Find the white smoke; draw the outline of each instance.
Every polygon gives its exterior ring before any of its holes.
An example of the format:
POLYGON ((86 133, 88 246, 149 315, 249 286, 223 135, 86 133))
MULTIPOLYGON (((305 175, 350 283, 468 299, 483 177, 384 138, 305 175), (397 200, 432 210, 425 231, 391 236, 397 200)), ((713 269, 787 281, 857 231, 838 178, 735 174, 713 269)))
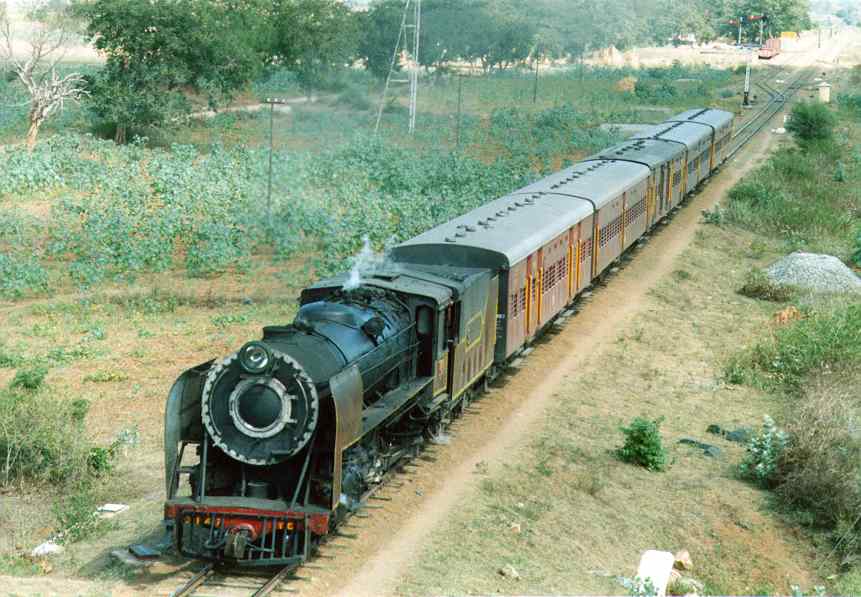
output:
POLYGON ((363 239, 363 247, 359 254, 353 257, 353 265, 348 278, 343 287, 344 291, 353 291, 360 287, 362 281, 362 277, 372 274, 380 269, 386 263, 387 258, 385 253, 376 253, 373 249, 369 239, 366 235, 363 239))

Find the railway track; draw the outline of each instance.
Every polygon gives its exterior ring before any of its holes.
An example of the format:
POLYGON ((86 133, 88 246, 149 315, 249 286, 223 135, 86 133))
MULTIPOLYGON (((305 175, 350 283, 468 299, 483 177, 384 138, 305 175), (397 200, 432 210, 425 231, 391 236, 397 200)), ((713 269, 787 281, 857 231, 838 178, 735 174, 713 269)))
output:
MULTIPOLYGON (((229 586, 231 594, 246 592, 253 597, 265 597, 280 587, 282 583, 292 577, 298 569, 297 565, 283 567, 260 584, 260 579, 256 577, 250 577, 247 586, 229 586)), ((210 563, 198 571, 180 587, 170 594, 170 597, 189 597, 193 595, 200 589, 210 585, 214 588, 224 588, 222 582, 216 587, 216 582, 221 572, 215 564, 210 563)), ((234 579, 239 577, 234 575, 229 577, 234 579)))
POLYGON ((788 83, 784 89, 774 96, 761 108, 755 112, 747 122, 733 133, 733 141, 739 139, 728 155, 728 160, 736 156, 771 120, 805 85, 815 70, 812 66, 803 69, 788 83))
MULTIPOLYGON (((255 597, 262 597, 272 594, 286 581, 294 577, 300 566, 293 565, 282 568, 261 582, 259 575, 249 576, 239 574, 235 571, 225 570, 214 564, 210 563, 199 570, 177 589, 171 593, 169 597, 190 597, 203 588, 211 585, 213 589, 228 588, 217 580, 225 578, 246 578, 254 580, 242 586, 229 586, 231 594, 246 593, 255 597)), ((805 67, 783 87, 771 96, 768 102, 753 113, 749 119, 733 134, 732 140, 737 141, 729 153, 728 159, 733 158, 768 124, 805 85, 815 71, 815 67, 805 67)), ((340 523, 338 528, 343 528, 349 520, 367 508, 371 508, 368 502, 376 497, 379 491, 391 486, 390 479, 401 472, 404 466, 408 465, 416 455, 411 454, 405 456, 385 474, 381 482, 366 493, 355 511, 348 513, 340 523)), ((785 72, 790 66, 782 66, 777 73, 785 72)), ((772 70, 767 77, 773 77, 776 73, 772 70)), ((348 535, 336 534, 335 538, 348 535)))

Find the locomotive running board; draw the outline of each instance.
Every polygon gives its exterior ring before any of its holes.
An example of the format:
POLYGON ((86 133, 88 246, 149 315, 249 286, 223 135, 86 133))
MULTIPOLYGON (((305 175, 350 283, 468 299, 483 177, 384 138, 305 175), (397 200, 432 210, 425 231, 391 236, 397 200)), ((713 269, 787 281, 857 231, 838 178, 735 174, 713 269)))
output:
POLYGON ((416 396, 433 383, 434 377, 422 377, 412 381, 388 393, 373 405, 367 409, 363 415, 363 427, 362 436, 367 434, 391 417, 397 414, 416 396))

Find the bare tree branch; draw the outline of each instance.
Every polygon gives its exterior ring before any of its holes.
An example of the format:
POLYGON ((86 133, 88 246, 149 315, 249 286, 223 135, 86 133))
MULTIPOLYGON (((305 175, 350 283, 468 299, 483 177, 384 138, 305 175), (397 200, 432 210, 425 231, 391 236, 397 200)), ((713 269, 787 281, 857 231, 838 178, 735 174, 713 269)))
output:
POLYGON ((60 77, 55 69, 65 56, 65 52, 74 34, 73 22, 62 9, 49 8, 45 0, 33 0, 24 11, 30 21, 31 30, 27 38, 30 52, 25 52, 23 57, 16 56, 15 40, 16 36, 7 4, 0 0, 0 57, 10 65, 21 83, 30 94, 29 127, 26 141, 31 149, 35 144, 41 125, 52 116, 63 109, 67 101, 79 102, 88 93, 84 90, 85 78, 77 72, 60 77))

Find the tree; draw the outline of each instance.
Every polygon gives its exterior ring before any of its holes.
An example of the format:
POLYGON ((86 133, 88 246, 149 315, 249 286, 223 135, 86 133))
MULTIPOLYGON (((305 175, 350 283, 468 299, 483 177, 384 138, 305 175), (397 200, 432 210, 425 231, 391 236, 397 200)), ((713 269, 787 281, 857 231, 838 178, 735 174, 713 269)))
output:
POLYGON ((468 40, 462 52, 462 57, 471 61, 480 61, 485 72, 495 68, 503 69, 513 64, 524 61, 529 57, 535 45, 536 31, 534 24, 516 17, 492 12, 485 9, 476 12, 476 20, 470 23, 471 29, 468 40))
POLYGON ((360 17, 339 0, 274 0, 272 9, 270 52, 269 61, 286 66, 297 73, 300 82, 307 91, 322 82, 327 75, 355 60, 359 41, 360 17))
MULTIPOLYGON (((379 79, 384 80, 388 75, 392 62, 393 55, 396 50, 399 38, 401 25, 403 21, 404 0, 383 0, 372 6, 368 12, 360 16, 360 29, 364 32, 358 44, 358 54, 362 59, 368 71, 379 79)), ((394 66, 395 70, 401 70, 400 60, 395 60, 394 66)))
POLYGON ((28 116, 29 124, 26 141, 31 150, 35 146, 41 126, 52 116, 63 109, 67 101, 78 102, 88 93, 83 89, 84 77, 78 73, 71 73, 61 77, 55 67, 63 57, 68 44, 74 37, 74 23, 63 4, 44 2, 32 2, 25 5, 23 13, 31 25, 31 32, 25 36, 28 49, 22 53, 15 50, 16 35, 7 6, 5 2, 0 5, 0 57, 10 64, 11 70, 30 95, 28 116))
MULTIPOLYGON (((727 21, 741 16, 764 15, 768 17, 766 28, 773 34, 778 34, 782 31, 799 31, 809 29, 812 25, 810 18, 810 0, 727 0, 722 3, 721 10, 716 15, 724 33, 734 37, 737 33, 737 26, 728 25, 727 21)), ((758 21, 747 21, 743 26, 743 37, 749 40, 759 40, 760 25, 758 21)))
POLYGON ((77 14, 87 22, 86 36, 107 58, 105 68, 92 82, 92 112, 102 121, 115 127, 115 141, 125 143, 128 127, 160 126, 189 107, 185 92, 201 93, 213 107, 252 80, 263 66, 264 46, 260 42, 265 5, 249 0, 163 0, 148 2, 130 2, 126 0, 89 0, 78 4, 77 14))

